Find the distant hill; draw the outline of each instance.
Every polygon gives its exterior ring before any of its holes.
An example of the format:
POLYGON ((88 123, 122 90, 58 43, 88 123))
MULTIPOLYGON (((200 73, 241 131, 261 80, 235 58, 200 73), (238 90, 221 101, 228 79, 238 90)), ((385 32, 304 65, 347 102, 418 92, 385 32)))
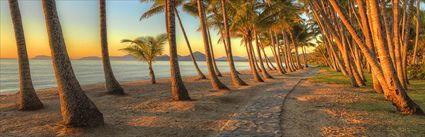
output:
POLYGON ((83 57, 78 60, 100 60, 101 58, 102 57, 92 56, 86 56, 88 57, 83 57))
MULTIPOLYGON (((110 56, 110 59, 113 60, 136 60, 137 58, 130 54, 126 54, 128 55, 120 56, 110 56)), ((197 51, 193 53, 194 56, 197 61, 204 61, 206 60, 206 56, 202 53, 197 51)), ((171 58, 167 55, 161 55, 163 56, 158 56, 156 59, 156 61, 169 61, 170 59, 171 58)), ((192 61, 192 59, 190 55, 182 56, 179 55, 178 58, 179 61, 192 61)), ((78 60, 100 60, 101 58, 102 57, 92 56, 86 56, 88 57, 83 57, 78 60)), ((247 61, 248 59, 246 57, 234 56, 234 61, 247 61)), ((34 58, 32 59, 50 59, 50 57, 49 56, 39 55, 41 56, 37 56, 34 58)), ((227 61, 227 57, 221 57, 216 60, 218 61, 227 61)))
POLYGON ((51 57, 49 56, 43 55, 40 55, 36 56, 30 59, 51 59, 51 57))
POLYGON ((137 59, 133 56, 129 54, 128 55, 120 56, 110 56, 110 59, 113 60, 133 60, 137 59))
MULTIPOLYGON (((248 61, 247 57, 233 56, 233 60, 236 61, 248 61)), ((221 57, 215 60, 219 61, 227 61, 227 57, 225 56, 223 57, 221 57)))
MULTIPOLYGON (((195 60, 200 61, 205 61, 206 59, 205 54, 204 54, 200 52, 197 51, 193 53, 193 54, 195 58, 195 60)), ((190 55, 186 55, 188 56, 178 56, 179 61, 192 61, 192 59, 190 55)))

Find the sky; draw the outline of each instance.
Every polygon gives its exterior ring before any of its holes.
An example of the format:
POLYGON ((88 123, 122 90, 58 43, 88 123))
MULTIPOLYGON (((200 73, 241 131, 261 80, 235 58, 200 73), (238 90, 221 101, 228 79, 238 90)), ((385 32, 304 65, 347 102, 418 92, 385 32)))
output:
MULTIPOLYGON (((71 58, 76 59, 87 56, 101 56, 100 44, 99 17, 99 13, 98 0, 56 0, 57 8, 68 52, 71 58)), ((139 0, 107 0, 107 22, 109 50, 111 56, 120 56, 128 54, 118 49, 124 48, 127 44, 119 43, 123 39, 134 39, 141 36, 154 36, 165 32, 164 14, 159 14, 143 21, 139 21, 140 16, 152 5, 148 3, 140 3, 139 0)), ((46 55, 50 56, 50 51, 41 0, 19 0, 29 58, 39 55, 46 55)), ((15 38, 7 0, 0 0, 0 58, 16 58, 17 54, 15 38)), ((199 20, 179 9, 180 11, 183 23, 194 51, 204 52, 202 34, 196 31, 199 26, 199 20)), ((188 55, 187 45, 181 32, 180 27, 176 24, 178 51, 178 55, 188 55)), ((212 29, 213 41, 216 57, 225 56, 224 47, 222 44, 217 45, 218 36, 216 36, 217 32, 212 29)), ((234 56, 245 56, 246 52, 240 45, 240 40, 234 39, 232 40, 234 56)), ((168 44, 166 44, 165 53, 169 53, 168 44)))

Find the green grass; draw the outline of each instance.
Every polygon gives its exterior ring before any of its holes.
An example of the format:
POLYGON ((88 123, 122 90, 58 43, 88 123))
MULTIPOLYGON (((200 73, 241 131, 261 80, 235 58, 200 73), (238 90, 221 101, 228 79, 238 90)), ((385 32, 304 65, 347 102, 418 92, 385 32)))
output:
MULTIPOLYGON (((360 100, 347 105, 346 107, 348 111, 355 112, 368 112, 368 119, 374 121, 373 125, 376 125, 377 130, 381 130, 389 134, 396 136, 425 136, 425 116, 420 116, 416 115, 406 116, 401 115, 391 103, 385 100, 384 96, 381 94, 376 94, 372 89, 372 82, 371 75, 365 72, 365 76, 367 80, 367 86, 362 88, 364 92, 361 93, 363 98, 360 100)), ((313 77, 312 80, 316 82, 321 82, 335 84, 342 84, 347 86, 347 88, 350 88, 350 81, 343 76, 341 72, 336 72, 328 68, 320 68, 319 74, 313 77)), ((425 80, 411 80, 407 91, 412 100, 420 106, 425 110, 425 80)))

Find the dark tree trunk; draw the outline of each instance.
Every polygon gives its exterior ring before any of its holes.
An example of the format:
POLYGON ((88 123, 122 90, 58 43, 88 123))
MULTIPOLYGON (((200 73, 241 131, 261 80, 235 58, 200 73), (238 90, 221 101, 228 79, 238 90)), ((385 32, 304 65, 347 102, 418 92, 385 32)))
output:
POLYGON ((172 99, 175 101, 180 101, 191 100, 191 99, 185 86, 180 73, 179 65, 177 55, 177 50, 175 24, 175 15, 174 11, 175 5, 176 0, 166 0, 166 15, 167 19, 166 21, 168 33, 168 39, 170 55, 170 63, 171 81, 172 99))
POLYGON ((104 124, 103 114, 99 111, 94 103, 86 96, 74 74, 72 66, 67 51, 56 8, 56 4, 55 0, 42 0, 47 29, 52 57, 52 60, 58 86, 58 91, 60 100, 61 108, 61 113, 63 118, 64 124, 68 127, 92 127, 99 126, 104 124))
POLYGON ((208 36, 207 29, 208 29, 205 23, 204 15, 204 11, 203 7, 202 0, 197 0, 198 12, 198 16, 200 21, 201 31, 203 38, 205 52, 206 56, 206 60, 210 77, 210 81, 213 88, 217 90, 220 89, 228 89, 227 86, 222 83, 221 82, 216 75, 214 68, 212 55, 211 54, 208 36))
POLYGON ((193 63, 198 74, 200 80, 201 79, 206 79, 206 77, 199 68, 199 67, 193 54, 191 46, 184 28, 180 17, 179 14, 178 10, 175 7, 174 9, 176 13, 177 18, 179 22, 180 27, 184 36, 186 43, 188 47, 189 52, 193 63))
POLYGON ((280 55, 279 52, 281 51, 276 49, 279 45, 278 39, 275 39, 274 37, 275 33, 271 31, 269 31, 271 41, 272 45, 272 51, 275 55, 274 56, 276 64, 278 69, 281 74, 285 74, 286 72, 281 63, 282 63, 280 59, 280 55))
POLYGON ((273 79, 273 77, 269 74, 264 66, 264 63, 263 62, 261 53, 260 48, 258 37, 256 33, 256 30, 254 30, 254 35, 256 43, 257 54, 258 56, 259 65, 262 72, 263 78, 264 79, 273 79))
POLYGON ((9 0, 9 6, 13 24, 15 33, 15 38, 17 43, 18 61, 18 68, 20 79, 20 93, 19 91, 20 97, 19 110, 37 110, 43 108, 43 104, 42 103, 38 97, 33 86, 32 79, 31 80, 30 66, 29 61, 27 53, 26 45, 24 33, 21 16, 19 6, 19 4, 17 0, 9 0))
POLYGON ((156 80, 154 72, 152 65, 152 62, 150 62, 149 65, 149 73, 151 81, 152 84, 156 84, 156 80))
POLYGON ((215 71, 217 76, 222 77, 222 75, 218 68, 215 58, 214 47, 212 43, 212 41, 210 32, 209 28, 210 29, 208 26, 208 23, 206 23, 206 29, 208 37, 209 44, 212 58, 212 62, 214 67, 214 71, 215 71))
POLYGON ((305 68, 308 68, 309 67, 308 64, 306 57, 305 53, 306 55, 305 46, 306 45, 302 45, 302 47, 303 59, 305 66, 305 68))
POLYGON ((225 42, 224 43, 226 47, 227 51, 226 53, 228 58, 227 59, 230 68, 230 72, 232 79, 232 81, 233 85, 238 86, 248 85, 238 76, 238 72, 236 70, 234 63, 232 52, 231 40, 230 36, 230 32, 228 28, 227 14, 225 8, 225 4, 226 4, 225 0, 221 0, 221 6, 224 25, 224 36, 223 38, 225 42))
MULTIPOLYGON (((254 54, 253 56, 254 51, 253 53, 252 38, 248 38, 246 47, 247 47, 247 49, 249 60, 251 63, 251 71, 254 78, 257 82, 264 82, 264 80, 259 76, 256 65, 255 56, 254 54)), ((249 37, 253 34, 249 33, 248 37, 249 37)))
POLYGON ((106 0, 99 0, 100 12, 100 28, 101 46, 102 60, 105 78, 105 85, 108 92, 108 93, 113 94, 123 95, 124 91, 116 79, 113 73, 110 61, 108 49, 107 29, 106 16, 106 0))

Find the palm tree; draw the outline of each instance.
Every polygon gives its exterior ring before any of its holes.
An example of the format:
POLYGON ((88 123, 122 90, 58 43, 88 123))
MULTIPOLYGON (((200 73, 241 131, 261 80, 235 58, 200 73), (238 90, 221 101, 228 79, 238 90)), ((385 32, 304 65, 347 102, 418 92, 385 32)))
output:
POLYGON ((232 10, 233 14, 233 19, 230 26, 230 29, 233 30, 233 36, 240 37, 242 38, 242 44, 244 44, 247 51, 248 59, 250 63, 250 66, 252 74, 254 78, 257 82, 264 82, 264 81, 260 76, 258 73, 258 70, 256 58, 254 52, 253 44, 252 44, 254 36, 254 32, 256 25, 258 17, 258 15, 255 10, 254 8, 255 3, 254 1, 246 0, 242 0, 240 1, 235 1, 229 2, 230 10, 232 10))
MULTIPOLYGON (((177 7, 180 5, 184 4, 184 0, 177 0, 176 3, 176 5, 174 9, 176 15, 182 32, 183 34, 188 48, 192 61, 200 79, 206 79, 205 75, 202 72, 199 67, 193 54, 193 52, 188 38, 184 27, 180 17, 180 15, 176 7, 177 7)), ((165 1, 163 0, 154 0, 154 3, 149 10, 144 13, 141 17, 140 20, 148 18, 152 16, 160 13, 164 11, 165 7, 165 1)), ((153 0, 141 0, 141 2, 150 2, 153 0)))
POLYGON ((230 71, 233 85, 238 86, 248 85, 238 76, 238 75, 235 67, 232 52, 232 48, 231 44, 230 31, 228 26, 228 22, 226 8, 226 0, 221 0, 221 7, 223 19, 224 38, 225 49, 226 47, 227 60, 230 67, 230 71))
POLYGON ((260 43, 259 38, 257 34, 257 32, 258 31, 254 30, 254 34, 256 46, 256 50, 257 52, 259 64, 263 77, 263 79, 273 79, 273 77, 269 74, 264 66, 264 65, 261 53, 260 43))
POLYGON ((53 64, 57 82, 60 101, 61 111, 62 117, 65 125, 69 127, 86 127, 84 126, 93 127, 105 124, 104 121, 103 115, 97 108, 95 104, 85 95, 78 81, 75 76, 66 48, 65 42, 56 8, 56 4, 55 0, 42 0, 42 2, 45 18, 49 40, 53 64))
POLYGON ((26 47, 25 37, 20 13, 19 4, 17 0, 9 0, 9 5, 13 24, 15 33, 16 43, 17 41, 18 59, 18 69, 20 77, 20 93, 19 110, 35 110, 43 108, 43 105, 37 95, 33 86, 30 70, 29 62, 26 47))
MULTIPOLYGON (((371 1, 367 1, 368 8, 371 12, 371 17, 372 27, 373 33, 376 33, 373 38, 376 43, 378 54, 380 58, 380 63, 374 58, 372 57, 371 50, 365 46, 364 42, 359 36, 354 29, 353 25, 348 20, 335 0, 329 0, 330 4, 333 9, 340 16, 338 16, 355 41, 365 57, 367 61, 371 66, 372 70, 376 72, 376 76, 380 83, 384 92, 385 97, 393 103, 397 108, 401 112, 405 114, 424 114, 423 110, 408 96, 405 89, 401 87, 400 81, 395 73, 395 68, 392 63, 391 58, 389 58, 388 47, 387 43, 385 42, 382 27, 380 20, 380 14, 378 11, 377 1, 373 0, 371 1)), ((324 15, 323 11, 319 10, 317 2, 317 0, 313 0, 314 6, 322 15, 324 15)), ((330 32, 336 35, 335 30, 329 29, 330 32)), ((322 21, 322 23, 327 24, 324 26, 331 26, 326 22, 322 21)), ((335 42, 340 43, 342 42, 338 39, 335 39, 335 42)), ((321 16, 324 17, 326 20, 326 16, 321 16)))
POLYGON ((198 11, 198 15, 200 22, 201 32, 203 37, 205 53, 206 55, 206 60, 208 68, 208 71, 210 76, 210 80, 211 84, 214 89, 228 89, 226 85, 225 85, 217 78, 216 73, 214 69, 213 63, 213 59, 211 54, 211 50, 207 30, 208 29, 206 25, 204 13, 204 9, 202 0, 197 0, 198 11))
POLYGON ((191 100, 191 99, 183 82, 180 72, 179 64, 177 58, 177 50, 175 26, 175 5, 176 1, 174 0, 166 0, 165 4, 166 17, 166 23, 168 38, 169 47, 170 55, 170 62, 171 82, 172 98, 174 101, 178 101, 191 100))
POLYGON ((102 56, 102 60, 105 78, 105 85, 108 92, 108 93, 121 95, 125 93, 123 89, 116 79, 112 70, 108 50, 107 30, 106 15, 106 0, 99 0, 100 12, 100 32, 101 42, 102 56))
POLYGON ((143 61, 145 61, 148 63, 150 72, 151 82, 152 84, 156 84, 155 76, 152 65, 155 60, 156 57, 163 54, 164 46, 164 45, 167 41, 167 34, 160 34, 155 37, 149 36, 145 37, 141 37, 134 40, 130 40, 126 39, 122 40, 122 43, 131 43, 131 45, 121 50, 125 51, 143 61))

